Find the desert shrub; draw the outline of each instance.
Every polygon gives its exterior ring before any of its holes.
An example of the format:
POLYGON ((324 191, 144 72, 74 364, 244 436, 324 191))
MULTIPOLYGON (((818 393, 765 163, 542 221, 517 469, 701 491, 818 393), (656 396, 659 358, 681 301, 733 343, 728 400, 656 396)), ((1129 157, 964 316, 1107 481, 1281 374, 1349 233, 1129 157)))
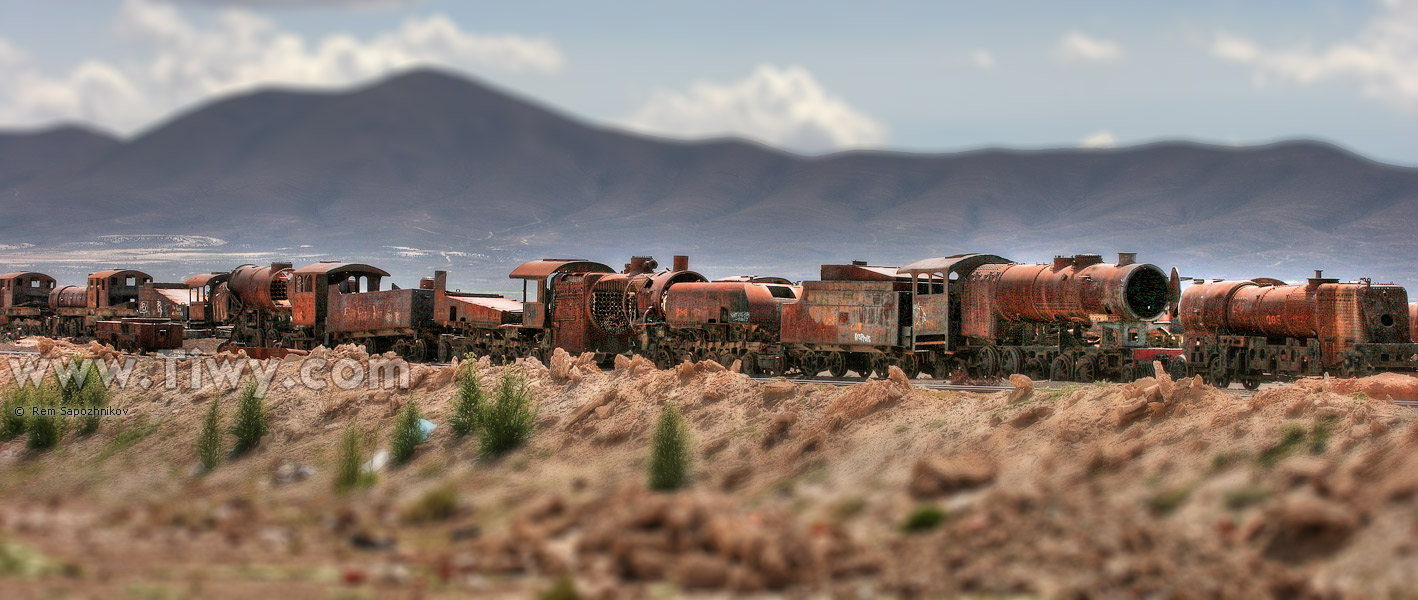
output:
POLYGON ((366 487, 373 484, 373 474, 363 472, 364 454, 364 435, 356 426, 352 425, 345 430, 339 445, 334 485, 337 492, 346 492, 359 487, 366 487))
POLYGON ((29 387, 8 388, 4 393, 0 408, 3 412, 0 416, 0 441, 8 441, 25 433, 25 414, 33 403, 32 398, 34 390, 29 387))
POLYGON ((238 401, 238 410, 235 422, 229 431, 235 439, 233 454, 238 455, 244 454, 258 447, 261 440, 269 431, 269 415, 265 408, 263 400, 258 394, 257 382, 250 380, 243 388, 238 401))
POLYGON ((913 510, 902 525, 903 531, 910 533, 918 533, 931 530, 939 526, 946 520, 947 514, 943 509, 932 505, 922 505, 913 510))
POLYGON ((213 397, 203 421, 197 442, 197 453, 200 466, 205 471, 211 471, 220 463, 222 451, 222 441, 220 425, 220 400, 213 397))
MULTIPOLYGON (((84 359, 75 356, 70 358, 67 376, 56 373, 55 377, 59 395, 59 405, 75 408, 102 408, 108 406, 111 396, 99 373, 99 365, 92 360, 84 359)), ((81 415, 77 432, 81 435, 88 435, 97 431, 102 418, 97 414, 81 415)))
POLYGON ((27 434, 27 447, 33 450, 48 450, 58 446, 64 435, 64 422, 57 412, 61 402, 62 395, 57 386, 47 386, 35 390, 30 396, 32 405, 41 409, 38 414, 30 414, 25 421, 25 430, 27 434))
POLYGON ((568 575, 562 575, 554 582, 552 586, 541 592, 538 596, 538 600, 578 600, 580 597, 574 580, 568 575))
POLYGON ((690 483, 690 464, 692 459, 689 443, 688 427, 676 404, 668 401, 661 409, 651 443, 651 454, 649 464, 649 487, 654 490, 671 491, 690 483))
POLYGON ((1282 428, 1280 440, 1275 444, 1265 449, 1258 455, 1257 460, 1261 466, 1268 468, 1272 467, 1281 460, 1290 455, 1303 444, 1307 433, 1304 428, 1298 425, 1290 424, 1282 428))
POLYGON ((413 458, 418 445, 424 441, 424 434, 420 426, 421 415, 419 411, 415 400, 410 400, 400 411, 395 423, 391 442, 390 459, 394 464, 399 465, 405 464, 413 458))
POLYGON ((521 446, 530 438, 534 428, 537 412, 530 390, 524 377, 512 369, 505 369, 492 401, 479 404, 476 421, 479 434, 480 453, 486 457, 498 456, 521 446))
POLYGON ((1261 503, 1269 499, 1271 495, 1270 491, 1263 487, 1253 485, 1249 485, 1227 491, 1224 495, 1223 502, 1228 509, 1239 510, 1261 503))
POLYGON ((457 491, 450 487, 438 487, 425 493, 404 512, 404 520, 411 523, 423 523, 446 520, 454 515, 457 509, 459 498, 457 491))
POLYGON ((454 435, 461 438, 476 432, 479 408, 485 401, 480 375, 475 367, 475 363, 467 363, 459 376, 457 399, 454 410, 454 414, 450 420, 449 425, 454 435))
POLYGON ((1150 496, 1147 501, 1148 508, 1154 515, 1165 516, 1174 512, 1184 504, 1190 495, 1192 489, 1187 486, 1169 488, 1159 491, 1150 496))

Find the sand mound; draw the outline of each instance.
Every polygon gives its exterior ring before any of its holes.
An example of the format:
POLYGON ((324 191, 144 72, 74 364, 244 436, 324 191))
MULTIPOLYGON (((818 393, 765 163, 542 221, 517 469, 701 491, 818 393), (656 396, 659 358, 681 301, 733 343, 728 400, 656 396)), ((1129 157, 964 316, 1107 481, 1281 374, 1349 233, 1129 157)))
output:
POLYGON ((1363 394, 1373 398, 1389 400, 1418 400, 1418 377, 1395 373, 1383 373, 1361 378, 1309 378, 1298 381, 1296 385, 1303 389, 1331 392, 1341 394, 1363 394))

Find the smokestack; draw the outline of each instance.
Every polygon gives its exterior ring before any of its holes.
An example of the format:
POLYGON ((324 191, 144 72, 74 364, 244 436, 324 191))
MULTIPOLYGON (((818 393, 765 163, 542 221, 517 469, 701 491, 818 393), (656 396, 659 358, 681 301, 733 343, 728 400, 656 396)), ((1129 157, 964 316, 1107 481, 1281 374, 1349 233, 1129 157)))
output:
POLYGON ((1314 279, 1321 279, 1323 278, 1322 273, 1324 272, 1320 269, 1316 269, 1314 272, 1314 279))
POLYGON ((1126 266, 1135 263, 1137 254, 1136 252, 1119 252, 1118 255, 1117 266, 1126 266))
POLYGON ((861 260, 854 260, 850 263, 854 266, 867 266, 867 261, 861 260))
POLYGON ((673 271, 679 272, 680 271, 689 271, 689 257, 686 255, 675 255, 673 258, 673 271))

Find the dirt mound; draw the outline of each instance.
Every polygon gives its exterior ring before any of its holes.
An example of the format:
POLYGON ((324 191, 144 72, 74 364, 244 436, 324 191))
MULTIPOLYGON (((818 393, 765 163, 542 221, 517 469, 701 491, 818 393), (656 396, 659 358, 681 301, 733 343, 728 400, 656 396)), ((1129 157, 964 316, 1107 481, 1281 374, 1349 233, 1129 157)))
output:
POLYGON ((1360 378, 1309 378, 1298 381, 1296 385, 1303 389, 1331 392, 1341 394, 1363 394, 1369 397, 1391 401, 1398 400, 1418 400, 1418 377, 1395 373, 1382 373, 1376 375, 1360 378))

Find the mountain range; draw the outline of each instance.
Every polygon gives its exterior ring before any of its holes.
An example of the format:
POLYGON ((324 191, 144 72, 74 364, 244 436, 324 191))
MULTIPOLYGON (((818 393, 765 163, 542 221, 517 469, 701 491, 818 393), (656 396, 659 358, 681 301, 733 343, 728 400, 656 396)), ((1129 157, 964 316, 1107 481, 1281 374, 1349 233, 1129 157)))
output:
POLYGON ((69 283, 98 268, 136 265, 163 280, 269 260, 358 260, 385 267, 404 286, 440 267, 460 286, 495 291, 513 289, 505 274, 519 261, 550 256, 580 256, 618 266, 632 254, 691 255, 692 265, 707 275, 754 274, 815 278, 819 264, 860 259, 887 265, 964 252, 990 252, 1021 261, 1046 261, 1055 254, 1137 251, 1140 259, 1196 277, 1301 279, 1320 268, 1330 276, 1418 283, 1418 169, 1380 164, 1324 143, 1300 140, 1244 148, 1170 141, 1116 149, 984 150, 945 154, 857 151, 807 157, 736 139, 680 141, 643 136, 589 123, 477 82, 441 71, 414 70, 353 90, 321 92, 268 89, 210 102, 126 140, 75 125, 0 136, 0 268, 46 270, 69 283))

